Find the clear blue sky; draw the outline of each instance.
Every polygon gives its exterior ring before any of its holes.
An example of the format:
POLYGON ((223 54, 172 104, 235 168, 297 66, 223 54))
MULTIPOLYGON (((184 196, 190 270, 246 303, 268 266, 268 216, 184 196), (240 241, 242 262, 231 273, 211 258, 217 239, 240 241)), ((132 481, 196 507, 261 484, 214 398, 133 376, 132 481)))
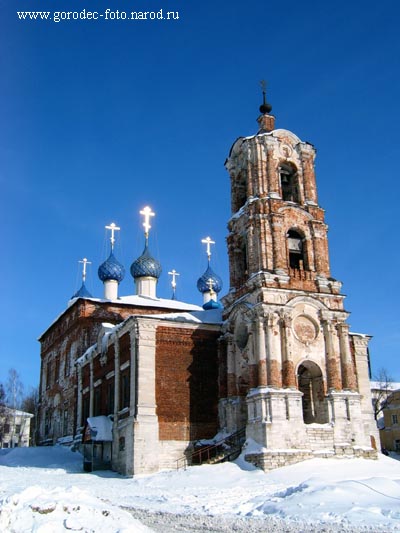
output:
MULTIPOLYGON (((400 187, 397 166, 399 159, 399 6, 397 1, 278 2, 274 1, 111 0, 0 0, 0 61, 2 76, 0 87, 0 156, 2 252, 0 278, 2 323, 0 381, 5 381, 8 369, 15 366, 27 388, 39 382, 39 344, 36 339, 64 309, 70 296, 79 288, 78 260, 85 256, 93 262, 87 284, 95 297, 103 294, 96 270, 107 254, 104 226, 114 220, 122 229, 115 254, 127 266, 142 252, 143 240, 138 212, 147 203, 156 211, 150 247, 164 267, 157 294, 168 298, 171 293, 167 271, 174 267, 180 274, 177 296, 184 301, 202 302, 195 283, 206 267, 206 256, 200 240, 209 234, 217 242, 212 260, 228 291, 228 270, 225 240, 230 209, 229 177, 223 165, 231 145, 238 136, 254 134, 261 97, 259 79, 268 79, 268 95, 278 127, 289 129, 318 148, 317 171, 320 204, 326 209, 333 276, 342 281, 352 330, 372 334, 371 353, 374 371, 383 366, 400 382, 400 323, 397 296, 400 250, 397 244, 400 187), (17 21, 16 10, 101 11, 106 9, 179 11, 179 21, 17 21)), ((133 281, 128 273, 119 290, 124 295, 133 293, 133 281)))

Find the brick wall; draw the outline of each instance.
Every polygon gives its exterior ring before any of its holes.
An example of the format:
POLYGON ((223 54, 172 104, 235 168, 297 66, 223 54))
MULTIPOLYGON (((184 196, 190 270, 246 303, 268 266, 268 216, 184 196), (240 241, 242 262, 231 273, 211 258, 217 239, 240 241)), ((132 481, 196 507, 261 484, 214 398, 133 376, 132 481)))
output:
POLYGON ((218 371, 217 339, 220 333, 214 331, 188 328, 158 327, 156 337, 156 391, 157 413, 159 420, 160 440, 193 440, 213 437, 217 431, 218 371))

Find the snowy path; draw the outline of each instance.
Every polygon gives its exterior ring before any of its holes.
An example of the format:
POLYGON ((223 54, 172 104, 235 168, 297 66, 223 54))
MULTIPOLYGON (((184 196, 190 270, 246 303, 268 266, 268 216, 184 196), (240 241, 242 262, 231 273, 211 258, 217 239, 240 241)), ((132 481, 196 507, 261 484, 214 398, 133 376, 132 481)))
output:
POLYGON ((133 517, 150 528, 155 532, 160 533, 231 533, 320 533, 370 533, 387 532, 386 527, 345 525, 331 524, 306 523, 297 521, 290 521, 274 516, 261 517, 257 519, 249 517, 194 515, 183 515, 159 512, 152 512, 144 510, 132 509, 130 511, 133 517))

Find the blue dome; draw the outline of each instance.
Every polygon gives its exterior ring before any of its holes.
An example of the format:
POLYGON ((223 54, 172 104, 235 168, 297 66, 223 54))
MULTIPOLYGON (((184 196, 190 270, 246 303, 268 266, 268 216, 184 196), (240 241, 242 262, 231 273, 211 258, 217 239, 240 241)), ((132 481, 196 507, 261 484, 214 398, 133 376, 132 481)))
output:
POLYGON ((206 310, 218 309, 222 309, 222 307, 221 303, 212 299, 211 299, 203 305, 203 309, 206 310))
POLYGON ((209 265, 207 269, 204 273, 197 281, 197 286, 198 290, 202 293, 209 292, 210 290, 210 278, 212 281, 212 288, 214 292, 219 293, 222 288, 222 281, 220 277, 212 270, 209 265))
POLYGON ((151 255, 146 244, 143 252, 141 256, 133 262, 130 268, 131 275, 135 278, 144 277, 153 277, 158 279, 160 276, 162 271, 161 264, 155 259, 151 255))
POLYGON ((112 251, 111 252, 107 260, 100 265, 98 269, 98 275, 101 281, 115 280, 119 283, 122 281, 125 275, 125 269, 121 263, 116 259, 112 251))
POLYGON ((82 284, 80 288, 72 297, 73 298, 92 298, 92 296, 87 289, 84 282, 82 282, 82 284))

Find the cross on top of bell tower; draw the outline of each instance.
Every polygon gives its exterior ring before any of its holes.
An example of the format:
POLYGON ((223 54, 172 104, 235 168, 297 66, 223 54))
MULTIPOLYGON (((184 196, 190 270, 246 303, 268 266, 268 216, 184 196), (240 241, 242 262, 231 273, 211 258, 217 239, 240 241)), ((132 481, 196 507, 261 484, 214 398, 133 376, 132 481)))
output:
POLYGON ((261 115, 257 120, 259 124, 260 128, 260 132, 269 132, 275 129, 275 117, 272 115, 270 115, 272 108, 271 104, 268 103, 266 99, 266 90, 267 84, 265 80, 261 80, 260 84, 262 89, 263 98, 263 102, 259 108, 261 115))
POLYGON ((272 107, 266 100, 266 90, 267 84, 265 80, 261 80, 260 84, 262 89, 263 98, 263 102, 259 109, 260 109, 260 112, 264 114, 266 113, 270 113, 272 109, 272 107))

